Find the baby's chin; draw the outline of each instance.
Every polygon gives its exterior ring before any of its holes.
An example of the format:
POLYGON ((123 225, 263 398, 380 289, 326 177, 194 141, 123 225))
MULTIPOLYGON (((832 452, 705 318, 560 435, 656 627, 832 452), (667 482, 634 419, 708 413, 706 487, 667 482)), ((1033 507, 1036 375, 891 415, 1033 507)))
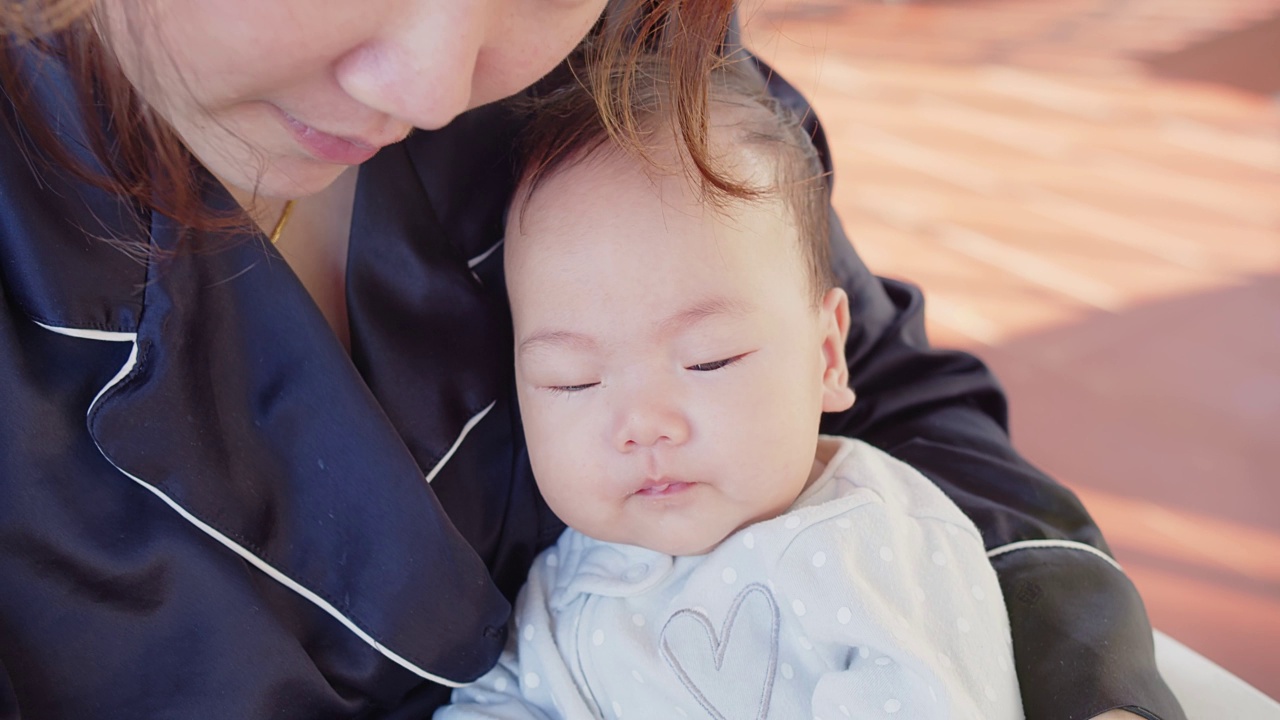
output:
POLYGON ((573 526, 572 522, 570 526, 577 532, 600 541, 618 545, 627 545, 674 557, 698 556, 708 554, 723 542, 727 535, 712 537, 705 533, 630 533, 614 528, 605 529, 598 527, 589 530, 573 526))
POLYGON ((643 542, 632 543, 656 552, 675 557, 693 557, 705 555, 713 551, 726 539, 727 535, 716 538, 702 537, 648 539, 643 542))

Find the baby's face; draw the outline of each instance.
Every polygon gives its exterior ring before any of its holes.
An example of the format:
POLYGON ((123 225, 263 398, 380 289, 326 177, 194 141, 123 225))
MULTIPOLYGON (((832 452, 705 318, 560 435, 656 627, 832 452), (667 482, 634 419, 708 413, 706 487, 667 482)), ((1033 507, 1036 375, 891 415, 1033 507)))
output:
POLYGON ((572 528, 601 540, 642 546, 674 555, 703 554, 741 526, 782 513, 806 486, 813 470, 820 412, 845 409, 853 402, 844 371, 843 343, 848 311, 842 291, 830 291, 817 308, 802 268, 794 225, 780 200, 736 205, 723 212, 702 207, 681 176, 651 180, 633 159, 613 153, 562 170, 542 184, 523 210, 513 208, 506 247, 506 271, 514 322, 518 396, 535 477, 550 507, 572 528))

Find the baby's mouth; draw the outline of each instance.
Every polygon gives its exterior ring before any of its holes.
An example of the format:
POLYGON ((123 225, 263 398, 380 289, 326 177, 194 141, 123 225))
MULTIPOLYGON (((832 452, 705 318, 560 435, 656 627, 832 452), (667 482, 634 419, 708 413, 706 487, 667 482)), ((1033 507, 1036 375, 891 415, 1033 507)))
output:
POLYGON ((663 497, 677 494, 692 487, 694 483, 672 480, 664 478, 658 480, 648 481, 638 490, 633 494, 645 497, 663 497))

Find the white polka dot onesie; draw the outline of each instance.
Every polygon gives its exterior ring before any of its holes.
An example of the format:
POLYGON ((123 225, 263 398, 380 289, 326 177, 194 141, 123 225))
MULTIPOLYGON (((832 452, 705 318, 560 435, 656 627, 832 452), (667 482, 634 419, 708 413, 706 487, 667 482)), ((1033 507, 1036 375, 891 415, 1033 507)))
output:
POLYGON ((862 442, 823 437, 840 446, 828 466, 785 515, 738 530, 705 556, 675 558, 638 547, 599 542, 570 530, 536 560, 518 600, 509 641, 497 667, 474 684, 454 691, 452 704, 437 711, 435 719, 490 718, 789 720, 864 718, 930 718, 1004 720, 1022 717, 1008 624, 1000 589, 976 528, 943 493, 917 471, 862 442))

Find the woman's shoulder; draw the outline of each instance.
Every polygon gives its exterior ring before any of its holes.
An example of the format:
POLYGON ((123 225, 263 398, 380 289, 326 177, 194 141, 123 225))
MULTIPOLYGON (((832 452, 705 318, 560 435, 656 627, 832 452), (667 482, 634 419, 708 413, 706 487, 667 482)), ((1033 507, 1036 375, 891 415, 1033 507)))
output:
MULTIPOLYGON (((52 327, 115 332, 135 331, 146 280, 146 265, 121 250, 121 242, 145 240, 147 227, 134 207, 42 159, 20 140, 21 131, 15 118, 8 114, 0 120, 0 286, 17 309, 33 320, 52 327)), ((34 86, 49 114, 55 112, 62 89, 55 78, 34 86)), ((60 133, 74 136, 76 130, 51 117, 60 133)))

